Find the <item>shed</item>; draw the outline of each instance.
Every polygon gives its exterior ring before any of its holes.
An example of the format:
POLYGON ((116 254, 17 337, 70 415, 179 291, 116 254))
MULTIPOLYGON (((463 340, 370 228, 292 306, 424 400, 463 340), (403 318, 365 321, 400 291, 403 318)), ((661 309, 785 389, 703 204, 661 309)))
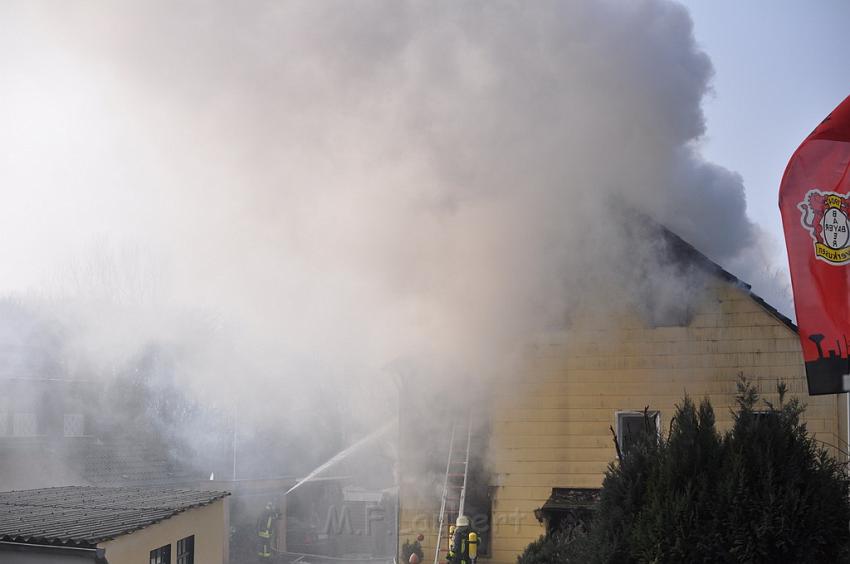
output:
POLYGON ((67 486, 50 488, 0 492, 0 560, 8 564, 105 562, 116 564, 139 562, 188 564, 227 563, 228 549, 226 492, 152 488, 67 486))

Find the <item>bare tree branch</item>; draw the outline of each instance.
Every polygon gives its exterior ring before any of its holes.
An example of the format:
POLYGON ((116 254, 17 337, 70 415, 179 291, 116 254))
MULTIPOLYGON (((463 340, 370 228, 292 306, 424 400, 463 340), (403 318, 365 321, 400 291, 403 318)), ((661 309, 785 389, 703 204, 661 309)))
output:
POLYGON ((612 425, 608 427, 611 431, 618 459, 622 464, 623 458, 622 454, 616 433, 612 425))

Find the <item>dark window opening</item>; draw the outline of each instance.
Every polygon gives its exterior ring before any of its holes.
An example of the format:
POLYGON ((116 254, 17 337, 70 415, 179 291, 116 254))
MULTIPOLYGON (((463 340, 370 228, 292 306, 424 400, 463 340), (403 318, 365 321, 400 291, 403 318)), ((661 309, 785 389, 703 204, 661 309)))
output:
POLYGON ((617 434, 621 451, 625 454, 630 450, 639 442, 648 437, 657 439, 660 413, 656 411, 650 412, 623 412, 617 413, 617 434))
POLYGON ((153 550, 150 553, 150 557, 149 564, 171 564, 171 545, 169 544, 153 550))
MULTIPOLYGON (((492 490, 485 481, 479 479, 468 483, 464 511, 470 520, 470 526, 479 535, 478 555, 485 557, 490 556, 492 529, 492 490)), ((481 472, 472 472, 471 477, 478 478, 485 475, 481 472)))
POLYGON ((675 303, 659 303, 646 306, 651 308, 646 313, 647 324, 650 328, 669 327, 687 327, 693 318, 693 311, 687 304, 675 303))
POLYGON ((182 539, 177 542, 177 564, 194 564, 194 535, 182 539))

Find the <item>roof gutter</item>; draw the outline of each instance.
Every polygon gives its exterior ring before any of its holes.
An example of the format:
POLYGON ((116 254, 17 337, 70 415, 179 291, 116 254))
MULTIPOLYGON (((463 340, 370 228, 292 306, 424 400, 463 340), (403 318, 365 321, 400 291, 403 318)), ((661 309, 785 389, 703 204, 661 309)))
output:
POLYGON ((33 552, 45 554, 51 554, 75 557, 91 560, 98 563, 106 563, 105 548, 90 548, 66 546, 8 541, 0 541, 0 552, 6 551, 23 552, 33 552))

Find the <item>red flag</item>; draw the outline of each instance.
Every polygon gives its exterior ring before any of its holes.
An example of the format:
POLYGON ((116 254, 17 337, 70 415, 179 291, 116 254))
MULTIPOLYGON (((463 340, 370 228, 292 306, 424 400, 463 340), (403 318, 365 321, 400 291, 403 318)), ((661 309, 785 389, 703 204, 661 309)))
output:
POLYGON ((850 97, 848 97, 806 138, 791 158, 780 185, 779 200, 789 260, 796 313, 810 395, 840 393, 850 390, 850 259, 850 137, 850 97))

